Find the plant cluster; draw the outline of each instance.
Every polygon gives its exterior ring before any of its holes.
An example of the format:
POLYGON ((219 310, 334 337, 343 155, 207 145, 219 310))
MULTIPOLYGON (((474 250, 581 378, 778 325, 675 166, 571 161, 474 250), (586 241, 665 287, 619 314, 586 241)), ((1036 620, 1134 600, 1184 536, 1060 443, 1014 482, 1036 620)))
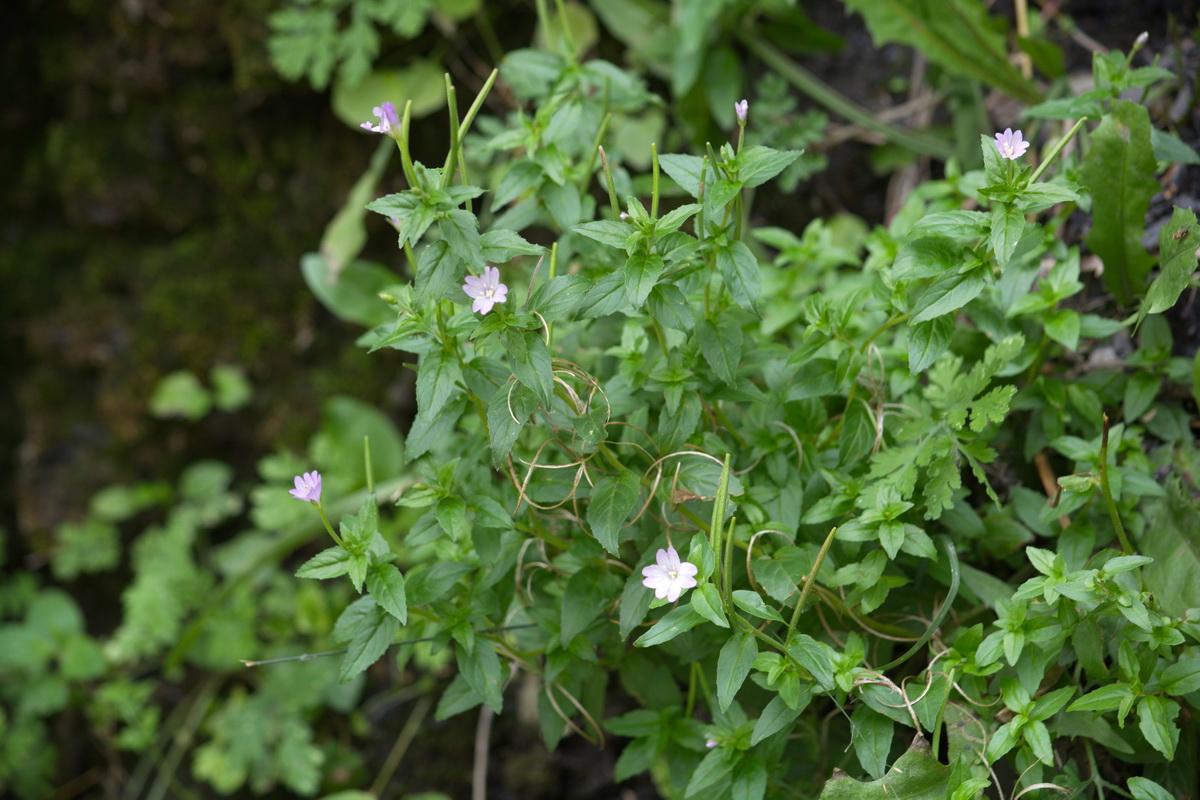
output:
MULTIPOLYGON (((303 795, 367 785, 353 740, 367 728, 360 695, 373 664, 421 676, 394 693, 420 699, 410 721, 511 709, 516 677, 533 690, 540 735, 551 750, 567 735, 618 749, 616 781, 648 772, 662 797, 825 798, 1129 797, 1141 800, 1196 796, 1194 712, 1200 708, 1199 453, 1190 423, 1200 372, 1168 322, 1193 282, 1200 231, 1194 211, 1177 207, 1146 248, 1146 217, 1161 168, 1200 157, 1153 121, 1144 101, 1172 72, 1134 65, 1134 52, 1096 55, 1093 91, 1048 100, 1004 57, 1003 36, 980 2, 951 0, 960 12, 905 28, 879 4, 846 2, 864 14, 877 40, 916 45, 953 81, 982 81, 1028 103, 1026 127, 946 139, 865 119, 860 108, 826 105, 917 154, 950 156, 941 178, 919 184, 886 227, 817 219, 801 230, 765 225, 754 201, 772 181, 791 186, 821 162, 800 152, 826 121, 798 120, 780 82, 825 91, 767 39, 740 26, 747 3, 685 3, 695 14, 672 24, 654 3, 608 0, 595 12, 651 74, 667 81, 691 130, 723 134, 670 154, 630 133, 664 105, 637 71, 587 57, 582 32, 538 4, 547 48, 510 51, 460 119, 456 87, 444 82, 451 131, 444 162, 431 166, 412 135, 414 101, 376 95, 355 121, 385 143, 302 271, 317 297, 338 316, 364 325, 363 347, 415 355, 417 415, 403 439, 377 409, 335 397, 305 457, 281 451, 262 460, 259 486, 240 492, 226 464, 196 463, 176 482, 112 488, 95 497, 87 521, 58 530, 51 568, 60 581, 118 566, 121 527, 149 518, 132 547, 123 618, 111 637, 88 636, 77 601, 26 576, 0 590, 0 783, 29 798, 47 790, 51 717, 78 708, 107 749, 140 753, 133 794, 166 795, 194 737, 190 773, 222 793, 284 789, 303 795), (159 663, 169 683, 190 666, 212 671, 164 716, 141 669, 159 663), (388 225, 398 238, 400 271, 360 259, 368 225, 388 225), (723 72, 739 41, 779 75, 745 98, 741 68, 723 72), (209 535, 247 506, 252 529, 212 548, 209 535), (392 151, 398 153, 406 190, 374 197, 392 151), (483 110, 499 80, 515 102, 504 116, 483 110), (240 658, 255 670, 245 683, 227 671, 240 658), (330 718, 350 720, 339 736, 321 735, 330 718), (1091 222, 1082 242, 1069 235, 1079 219, 1091 222), (640 30, 621 10, 644 10, 640 30), (333 546, 313 547, 322 527, 333 546)), ((372 23, 412 32, 456 3, 304 3, 277 14, 272 24, 280 38, 324 24, 310 44, 275 42, 284 73, 327 82, 338 60, 351 75, 370 69, 372 23), (343 10, 359 45, 335 44, 343 10)), ((245 402, 248 388, 234 371, 213 372, 213 395, 192 374, 172 376, 155 396, 157 413, 196 417, 245 402)), ((1053 54, 1032 44, 1040 68, 1053 70, 1053 54)), ((379 795, 393 773, 383 769, 370 788, 379 795)))

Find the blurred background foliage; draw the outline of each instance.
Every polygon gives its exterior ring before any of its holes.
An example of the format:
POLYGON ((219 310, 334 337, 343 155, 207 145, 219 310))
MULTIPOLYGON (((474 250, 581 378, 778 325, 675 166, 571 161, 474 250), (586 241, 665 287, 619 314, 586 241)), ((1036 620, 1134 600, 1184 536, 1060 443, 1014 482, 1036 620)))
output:
MULTIPOLYGON (((753 97, 756 143, 809 151, 785 173, 757 222, 801 231, 810 220, 834 215, 855 230, 885 220, 912 186, 954 156, 966 167, 976 162, 981 120, 1017 121, 1021 108, 1090 69, 1089 47, 1124 47, 1142 29, 1168 34, 1150 49, 1185 54, 1186 1, 1046 3, 1019 44, 1039 78, 1032 81, 1006 59, 1012 22, 1010 4, 952 1, 965 15, 942 15, 922 1, 604 0, 564 3, 565 28, 547 0, 213 0, 209 2, 29 0, 4 8, 3 213, 0 217, 0 536, 0 789, 24 797, 203 797, 215 794, 312 795, 368 787, 420 797, 467 796, 474 729, 463 717, 423 727, 431 687, 445 680, 445 654, 423 650, 404 674, 390 674, 385 661, 350 683, 338 684, 335 658, 246 672, 237 662, 335 647, 329 628, 350 594, 290 578, 294 555, 317 531, 282 487, 312 461, 341 465, 333 487, 352 509, 362 482, 361 436, 369 433, 381 481, 400 474, 401 436, 414 411, 412 374, 395 350, 369 356, 354 344, 361 328, 323 308, 299 268, 370 163, 378 142, 352 130, 381 98, 413 99, 415 147, 433 163, 444 154, 444 71, 471 97, 507 52, 534 45, 589 54, 640 73, 666 102, 633 103, 612 128, 613 152, 634 171, 645 167, 647 141, 680 151, 726 135, 737 98, 753 97), (907 28, 885 9, 904 8, 937 24, 907 28), (967 25, 985 44, 967 47, 955 25, 967 25)), ((611 796, 612 755, 571 737, 551 756, 521 712, 498 721, 495 797, 611 796)), ((400 263, 385 222, 369 220, 364 256, 388 266, 400 263)), ((499 83, 484 113, 502 118, 520 106, 522 85, 499 83)), ((1195 118, 1164 109, 1160 119, 1188 120, 1179 138, 1196 143, 1195 118)), ((626 796, 653 796, 649 784, 633 781, 626 796)), ((394 169, 379 179, 380 190, 400 189, 394 169)))

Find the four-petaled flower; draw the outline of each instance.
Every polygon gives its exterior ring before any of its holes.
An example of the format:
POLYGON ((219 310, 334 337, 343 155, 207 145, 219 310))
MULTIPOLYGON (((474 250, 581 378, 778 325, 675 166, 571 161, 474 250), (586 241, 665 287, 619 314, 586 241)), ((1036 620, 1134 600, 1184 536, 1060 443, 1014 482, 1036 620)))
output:
POLYGON ((379 125, 374 125, 370 122, 361 123, 360 127, 369 131, 389 135, 400 130, 400 122, 394 104, 390 102, 386 102, 379 106, 373 108, 373 113, 380 121, 379 125))
POLYGON ((1014 132, 1011 128, 1007 128, 1003 133, 996 133, 994 145, 1001 157, 1006 159, 1015 160, 1024 155, 1029 146, 1029 142, 1023 141, 1022 131, 1018 130, 1014 132))
POLYGON ((656 556, 657 564, 644 567, 642 573, 644 577, 643 585, 654 590, 658 599, 665 598, 671 602, 675 602, 684 590, 695 587, 697 582, 694 576, 698 573, 698 567, 686 561, 681 561, 677 552, 672 546, 666 549, 658 549, 656 556))
POLYGON ((289 492, 295 498, 319 504, 321 499, 322 481, 320 474, 315 470, 294 478, 295 488, 289 492))
POLYGON ((735 110, 739 124, 744 125, 746 121, 748 112, 748 100, 744 99, 739 102, 735 102, 735 110))
POLYGON ((464 293, 473 300, 472 311, 486 314, 491 311, 494 305, 506 301, 508 287, 499 281, 499 272, 497 268, 485 265, 483 277, 467 276, 463 288, 464 293))

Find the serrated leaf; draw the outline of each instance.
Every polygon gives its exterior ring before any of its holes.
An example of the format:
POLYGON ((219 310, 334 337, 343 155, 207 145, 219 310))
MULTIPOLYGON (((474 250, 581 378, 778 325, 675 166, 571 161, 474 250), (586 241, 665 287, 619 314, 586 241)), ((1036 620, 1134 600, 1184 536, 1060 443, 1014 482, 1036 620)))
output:
POLYGON ((319 552, 303 564, 296 572, 296 577, 316 579, 330 579, 344 574, 348 571, 350 554, 340 546, 335 546, 319 552))
POLYGON ((723 315, 715 325, 707 318, 702 319, 695 325, 695 335, 705 360, 720 379, 732 387, 736 385, 736 371, 741 359, 743 340, 742 327, 730 315, 723 315))
POLYGON ((723 628, 729 628, 730 624, 724 612, 720 596, 716 586, 711 583, 704 583, 691 594, 691 605, 699 614, 715 624, 723 628))
POLYGON ((482 245, 478 229, 478 221, 474 215, 462 209, 451 209, 439 222, 439 228, 451 251, 468 265, 481 267, 484 261, 482 245))
POLYGON ((749 590, 735 590, 732 594, 732 599, 735 605, 750 614, 759 618, 782 622, 783 618, 772 608, 766 605, 761 596, 757 592, 749 590))
POLYGON ((341 666, 339 677, 340 683, 345 683, 376 662, 390 646, 400 626, 400 621, 377 604, 372 604, 356 626, 356 633, 349 645, 341 666))
POLYGON ((955 330, 955 313, 950 313, 924 322, 911 325, 908 330, 908 346, 909 370, 914 375, 921 373, 935 362, 947 351, 955 330))
POLYGON ((462 376, 461 368, 455 354, 448 353, 443 350, 433 350, 423 356, 420 362, 416 383, 416 393, 418 406, 422 411, 435 415, 445 408, 450 399, 460 391, 456 385, 462 376))
POLYGON ((860 764, 872 778, 879 779, 886 773, 887 760, 891 745, 894 724, 892 720, 876 712, 864 703, 857 706, 851 717, 852 726, 851 739, 860 764))
POLYGON ((1014 205, 1002 203, 993 208, 990 235, 990 243, 998 265, 1002 268, 1007 265, 1013 254, 1024 230, 1025 225, 1024 212, 1014 205))
POLYGON ((761 276, 758 261, 747 245, 740 241, 736 241, 732 245, 716 249, 716 265, 732 297, 737 304, 748 311, 754 312, 756 302, 760 294, 761 276))
POLYGON ((777 695, 767 704, 756 723, 751 739, 753 745, 791 725, 799 716, 807 705, 808 701, 811 697, 811 693, 804 693, 802 704, 797 709, 790 708, 783 700, 781 696, 777 695))
POLYGON ((455 648, 460 673, 471 688, 493 711, 500 714, 503 704, 502 690, 504 681, 503 668, 491 642, 479 639, 469 653, 461 646, 455 648))
POLYGON ((384 563, 373 566, 368 573, 366 580, 367 589, 370 594, 382 608, 397 619, 401 625, 407 623, 407 606, 404 579, 398 568, 391 564, 384 563))
POLYGON ((986 273, 983 267, 975 267, 954 272, 945 273, 928 287, 915 304, 910 317, 910 326, 923 322, 932 320, 937 317, 957 311, 981 293, 986 285, 986 273))
POLYGON ((607 476, 597 481, 587 512, 588 523, 595 537, 610 554, 618 554, 620 529, 636 508, 641 497, 640 480, 634 472, 623 469, 615 478, 607 476))
POLYGON ((786 647, 788 654, 804 667, 817 681, 824 688, 831 691, 834 687, 834 679, 832 663, 828 648, 806 634, 797 634, 789 638, 786 647))
POLYGON ((665 267, 665 263, 661 255, 655 254, 649 254, 639 251, 629 256, 622 272, 624 283, 629 301, 635 308, 639 308, 643 305, 665 267))

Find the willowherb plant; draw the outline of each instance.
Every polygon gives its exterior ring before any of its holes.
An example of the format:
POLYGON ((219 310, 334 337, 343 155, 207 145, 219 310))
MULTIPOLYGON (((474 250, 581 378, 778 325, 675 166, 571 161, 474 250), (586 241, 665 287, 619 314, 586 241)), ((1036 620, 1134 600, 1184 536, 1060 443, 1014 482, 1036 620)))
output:
MULTIPOLYGON (((1128 109, 1120 99, 1101 104, 1094 132, 1080 119, 1039 155, 1020 129, 979 137, 983 170, 964 173, 948 163, 945 179, 920 187, 888 228, 836 245, 818 225, 803 233, 751 227, 753 193, 801 155, 743 142, 751 103, 736 102, 737 141, 692 154, 651 154, 649 178, 629 179, 602 149, 614 85, 635 106, 645 90, 615 65, 512 53, 503 75, 529 106, 470 134, 482 95, 460 123, 450 88, 451 142, 443 168, 422 165, 408 136, 409 114, 383 102, 366 128, 395 139, 409 188, 367 204, 395 224, 411 280, 387 294, 397 316, 366 334, 365 344, 417 354, 417 415, 405 443, 412 480, 396 497, 406 532, 398 542, 381 536, 374 492, 298 573, 323 580, 348 574, 360 596, 343 611, 333 634, 348 645, 341 679, 352 678, 399 643, 398 661, 412 657, 411 639, 453 646, 458 672, 439 700, 438 717, 505 704, 505 685, 517 669, 538 678, 540 731, 551 749, 569 732, 603 743, 607 733, 629 738, 615 768, 619 780, 649 769, 666 797, 977 797, 989 787, 1004 794, 1105 790, 1143 768, 1178 793, 1196 780, 1175 767, 1185 702, 1200 708, 1195 592, 1181 599, 1167 554, 1196 512, 1183 482, 1154 480, 1155 470, 1197 458, 1177 404, 1155 403, 1163 386, 1192 378, 1170 359, 1170 333, 1157 314, 1173 305, 1195 266, 1196 216, 1179 208, 1161 233, 1162 273, 1151 287, 1141 281, 1140 349, 1122 365, 1076 362, 1131 323, 1086 310, 1081 250, 1055 234, 1067 215, 1108 202, 1087 179, 1090 159, 1128 109), (1087 139, 1083 161, 1063 149, 1076 135, 1087 139)), ((319 504, 319 477, 298 476, 293 496, 319 504)), ((1167 797, 1156 781, 1131 778, 1130 797, 1167 797)), ((1138 153, 1151 147, 1148 127, 1126 144, 1138 153)))

